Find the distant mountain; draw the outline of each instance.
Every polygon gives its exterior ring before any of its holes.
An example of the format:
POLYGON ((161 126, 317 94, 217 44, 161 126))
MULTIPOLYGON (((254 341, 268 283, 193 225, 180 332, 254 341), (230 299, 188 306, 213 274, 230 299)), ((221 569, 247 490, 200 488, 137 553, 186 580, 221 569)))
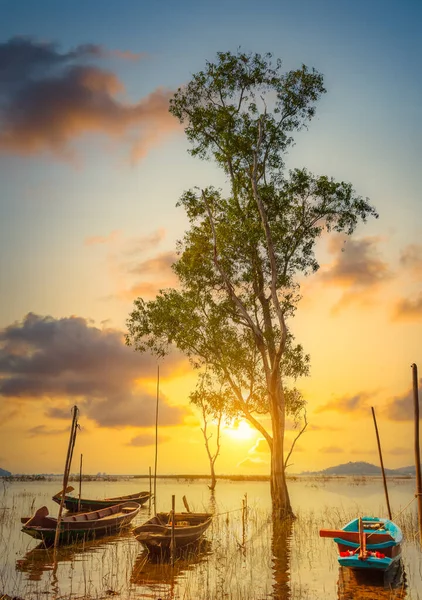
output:
MULTIPOLYGON (((340 475, 346 476, 350 475, 373 476, 381 475, 381 467, 365 462, 349 462, 328 468, 318 472, 303 472, 302 475, 342 476, 340 475)), ((407 475, 414 476, 416 472, 415 466, 410 466, 408 467, 403 467, 396 469, 385 469, 386 475, 393 476, 405 476, 407 475)))
POLYGON ((1 468, 0 469, 0 477, 4 477, 12 475, 10 474, 12 473, 8 471, 1 468))

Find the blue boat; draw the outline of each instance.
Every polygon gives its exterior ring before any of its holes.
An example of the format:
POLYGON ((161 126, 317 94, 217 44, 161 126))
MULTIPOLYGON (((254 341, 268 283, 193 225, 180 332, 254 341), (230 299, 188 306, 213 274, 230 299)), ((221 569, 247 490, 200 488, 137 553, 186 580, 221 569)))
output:
POLYGON ((338 561, 340 565, 353 569, 366 570, 387 571, 394 564, 398 563, 401 557, 401 544, 403 536, 400 529, 395 523, 388 519, 373 517, 360 517, 352 520, 339 530, 321 529, 320 536, 333 538, 338 547, 338 561))

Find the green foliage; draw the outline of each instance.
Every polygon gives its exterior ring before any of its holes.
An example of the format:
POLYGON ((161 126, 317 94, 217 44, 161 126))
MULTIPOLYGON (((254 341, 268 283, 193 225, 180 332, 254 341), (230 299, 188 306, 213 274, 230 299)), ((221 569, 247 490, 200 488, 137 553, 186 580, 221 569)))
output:
MULTIPOLYGON (((164 356, 173 345, 186 354, 194 366, 207 368, 220 391, 207 388, 209 407, 216 406, 223 397, 226 413, 243 415, 263 431, 253 414, 270 413, 274 426, 279 427, 278 413, 289 414, 296 420, 305 402, 291 382, 309 372, 309 356, 296 344, 288 326, 300 299, 299 274, 311 274, 319 269, 314 246, 324 230, 352 234, 359 222, 377 214, 368 201, 355 193, 350 183, 338 182, 326 176, 315 176, 304 168, 285 173, 284 159, 295 132, 305 127, 315 114, 317 101, 325 91, 321 73, 305 67, 282 74, 280 60, 272 66, 272 55, 218 53, 216 63, 207 62, 205 70, 195 74, 186 86, 178 90, 170 104, 170 111, 184 126, 194 156, 213 160, 227 174, 230 191, 226 194, 212 187, 185 191, 178 203, 186 212, 190 225, 178 247, 178 259, 173 268, 180 281, 180 289, 162 290, 151 303, 138 298, 129 320, 127 341, 140 350, 164 356)), ((198 402, 198 388, 191 398, 198 402)))

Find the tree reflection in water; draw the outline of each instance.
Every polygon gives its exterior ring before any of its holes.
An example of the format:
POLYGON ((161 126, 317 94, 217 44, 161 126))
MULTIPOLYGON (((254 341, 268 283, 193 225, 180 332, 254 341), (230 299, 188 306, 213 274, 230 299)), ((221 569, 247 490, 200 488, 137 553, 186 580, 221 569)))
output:
POLYGON ((406 576, 402 564, 400 563, 385 573, 375 573, 355 571, 339 566, 338 589, 338 600, 404 600, 408 597, 406 589, 406 576))
POLYGON ((292 519, 287 519, 283 521, 273 518, 272 554, 273 556, 272 562, 273 578, 274 579, 272 597, 275 600, 288 600, 291 598, 290 579, 290 547, 293 528, 293 523, 292 519))

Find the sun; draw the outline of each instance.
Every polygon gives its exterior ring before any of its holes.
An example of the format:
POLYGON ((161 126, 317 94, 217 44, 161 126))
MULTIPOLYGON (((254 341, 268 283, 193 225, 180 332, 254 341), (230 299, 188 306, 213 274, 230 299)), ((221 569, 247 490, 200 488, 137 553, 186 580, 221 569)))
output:
POLYGON ((225 428, 226 434, 235 440, 248 440, 252 438, 255 434, 255 430, 250 427, 246 421, 236 421, 232 426, 225 428))

